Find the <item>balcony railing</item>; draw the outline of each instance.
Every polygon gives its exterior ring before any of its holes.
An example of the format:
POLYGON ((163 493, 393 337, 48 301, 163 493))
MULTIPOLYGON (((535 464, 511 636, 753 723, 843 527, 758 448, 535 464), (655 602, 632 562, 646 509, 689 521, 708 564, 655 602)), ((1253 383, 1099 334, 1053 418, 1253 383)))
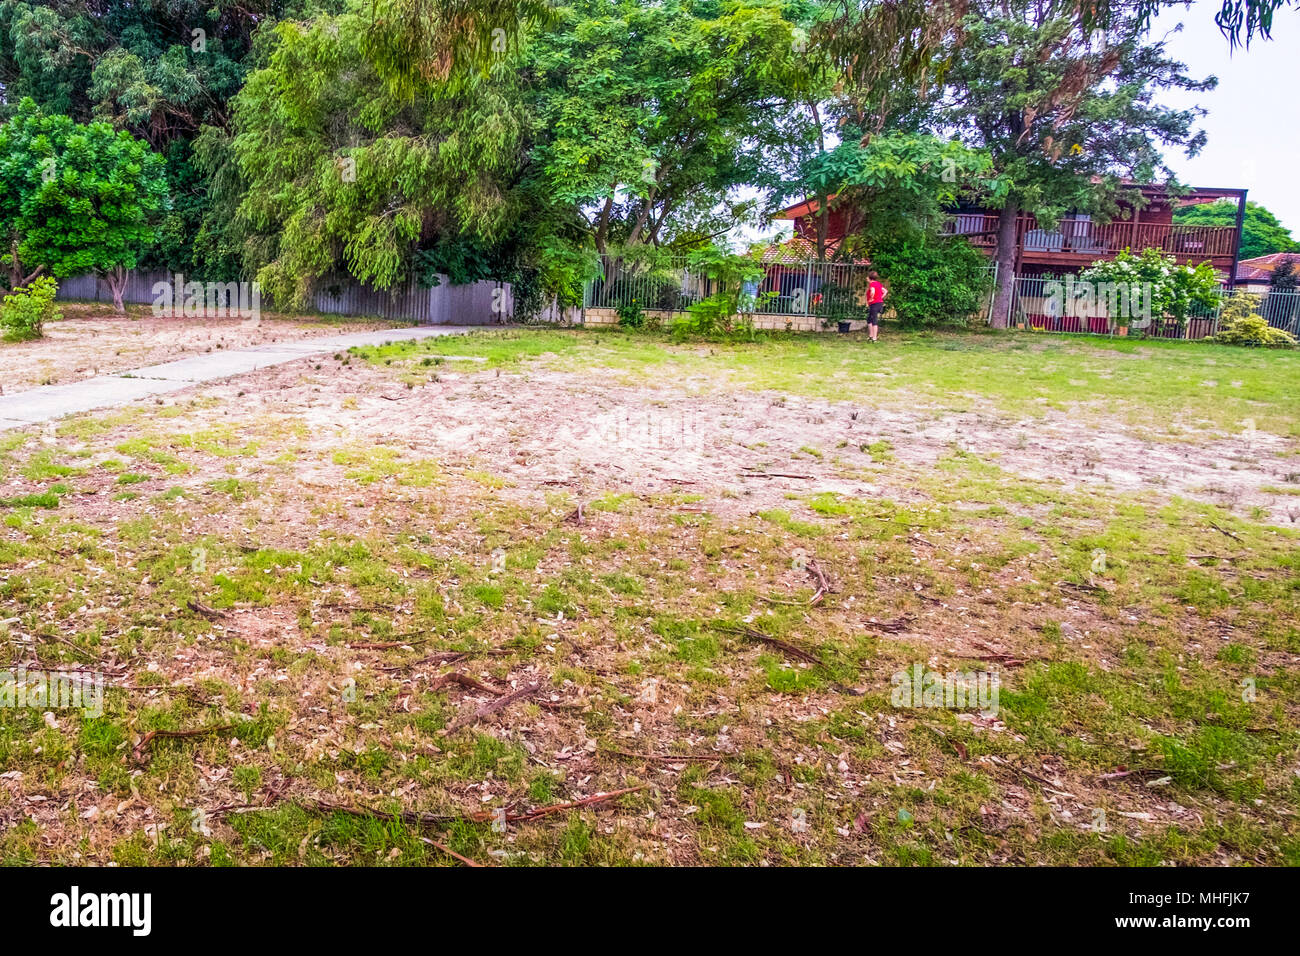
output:
MULTIPOLYGON (((1048 257, 1054 254, 1100 258, 1111 256, 1125 249, 1136 251, 1149 247, 1188 260, 1232 260, 1237 242, 1237 230, 1231 226, 1208 226, 1122 221, 1100 224, 1087 219, 1067 218, 1059 221, 1056 230, 1041 229, 1034 217, 1020 216, 1017 223, 1018 241, 1024 253, 1034 258, 1048 257)), ((995 214, 956 214, 946 224, 945 233, 966 236, 974 246, 990 248, 995 246, 999 217, 995 214)))

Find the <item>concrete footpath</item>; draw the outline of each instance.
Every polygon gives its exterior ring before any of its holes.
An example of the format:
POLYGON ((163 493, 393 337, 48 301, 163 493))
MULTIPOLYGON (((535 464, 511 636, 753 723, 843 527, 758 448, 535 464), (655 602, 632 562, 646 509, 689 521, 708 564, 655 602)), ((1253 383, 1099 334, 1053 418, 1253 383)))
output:
POLYGON ((63 385, 43 386, 0 396, 0 430, 25 426, 91 410, 124 405, 139 399, 176 392, 202 383, 228 378, 272 366, 356 347, 474 332, 474 327, 448 326, 422 326, 311 338, 234 350, 209 352, 162 364, 98 376, 63 385))

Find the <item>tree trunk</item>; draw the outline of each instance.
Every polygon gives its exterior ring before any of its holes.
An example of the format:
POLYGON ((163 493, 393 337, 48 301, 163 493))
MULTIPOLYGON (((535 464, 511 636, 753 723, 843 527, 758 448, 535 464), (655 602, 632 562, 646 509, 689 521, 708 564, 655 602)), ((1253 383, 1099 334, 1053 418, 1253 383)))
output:
POLYGON ((127 278, 127 270, 121 265, 114 267, 106 272, 105 277, 111 293, 115 312, 119 314, 125 314, 125 309, 123 300, 127 278))
POLYGON ((1009 198, 1000 211, 995 255, 997 284, 992 308, 991 325, 996 328, 1007 328, 1010 324, 1017 254, 1019 206, 1015 199, 1009 198))
POLYGON ((14 238, 11 243, 10 278, 10 290, 25 286, 36 278, 40 276, 44 270, 44 265, 38 266, 31 273, 24 277, 18 251, 18 239, 14 238))

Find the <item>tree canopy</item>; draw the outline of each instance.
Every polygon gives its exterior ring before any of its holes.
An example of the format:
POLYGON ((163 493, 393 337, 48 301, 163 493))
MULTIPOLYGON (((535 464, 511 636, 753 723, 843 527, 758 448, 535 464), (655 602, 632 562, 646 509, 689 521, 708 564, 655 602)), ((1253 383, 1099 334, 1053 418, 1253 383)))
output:
MULTIPOLYGON (((846 214, 851 228, 894 240, 933 232, 947 209, 964 200, 1001 208, 1008 223, 1028 212, 1047 222, 1074 210, 1103 218, 1117 213, 1128 181, 1169 178, 1164 149, 1199 150, 1198 111, 1162 107, 1163 90, 1209 90, 1214 78, 1192 78, 1146 30, 1151 18, 1173 0, 664 0, 576 0, 562 5, 543 0, 0 0, 0 115, 14 118, 26 97, 45 115, 123 130, 162 158, 168 201, 148 210, 148 241, 134 261, 221 279, 257 277, 276 300, 302 305, 320 283, 345 275, 385 290, 410 280, 497 278, 533 283, 572 301, 596 253, 632 253, 646 246, 688 251, 744 225, 759 225, 781 204, 806 196, 846 214)), ((1269 37, 1285 1, 1226 0, 1218 11, 1219 24, 1234 44, 1269 37)), ((11 256, 11 281, 40 266, 11 256)), ((1262 218, 1251 218, 1248 232, 1280 238, 1262 218)))
POLYGON ((94 273, 107 278, 117 309, 122 311, 122 291, 126 271, 135 267, 156 238, 157 222, 169 202, 163 158, 149 149, 148 144, 104 122, 78 124, 65 115, 43 113, 32 99, 22 101, 15 116, 0 129, 0 223, 10 238, 15 261, 38 264, 57 277, 94 273))
MULTIPOLYGON (((1247 201, 1243 219, 1240 252, 1240 258, 1247 259, 1279 252, 1300 252, 1300 246, 1272 212, 1255 202, 1247 201)), ((1174 221, 1181 224, 1213 226, 1235 226, 1238 212, 1237 203, 1227 200, 1217 202, 1184 207, 1174 210, 1174 221)))

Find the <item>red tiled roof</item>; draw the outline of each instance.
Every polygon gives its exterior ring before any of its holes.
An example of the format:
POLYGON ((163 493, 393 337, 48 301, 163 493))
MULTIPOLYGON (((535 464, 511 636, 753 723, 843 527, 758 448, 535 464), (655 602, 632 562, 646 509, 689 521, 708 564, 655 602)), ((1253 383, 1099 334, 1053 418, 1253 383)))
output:
POLYGON ((1236 277, 1236 281, 1268 281, 1271 275, 1271 270, 1257 266, 1251 265, 1243 261, 1237 266, 1236 277))
POLYGON ((1295 266, 1300 266, 1300 253, 1279 252, 1249 259, 1241 260, 1240 265, 1258 268, 1270 273, 1278 265, 1284 262, 1289 262, 1295 266))
MULTIPOLYGON (((816 244, 806 238, 795 236, 783 242, 770 245, 763 251, 762 260, 765 264, 806 264, 808 260, 817 258, 816 244)), ((826 255, 833 255, 838 245, 838 240, 826 242, 826 255)), ((867 259, 855 259, 854 264, 867 265, 871 261, 867 259)))

